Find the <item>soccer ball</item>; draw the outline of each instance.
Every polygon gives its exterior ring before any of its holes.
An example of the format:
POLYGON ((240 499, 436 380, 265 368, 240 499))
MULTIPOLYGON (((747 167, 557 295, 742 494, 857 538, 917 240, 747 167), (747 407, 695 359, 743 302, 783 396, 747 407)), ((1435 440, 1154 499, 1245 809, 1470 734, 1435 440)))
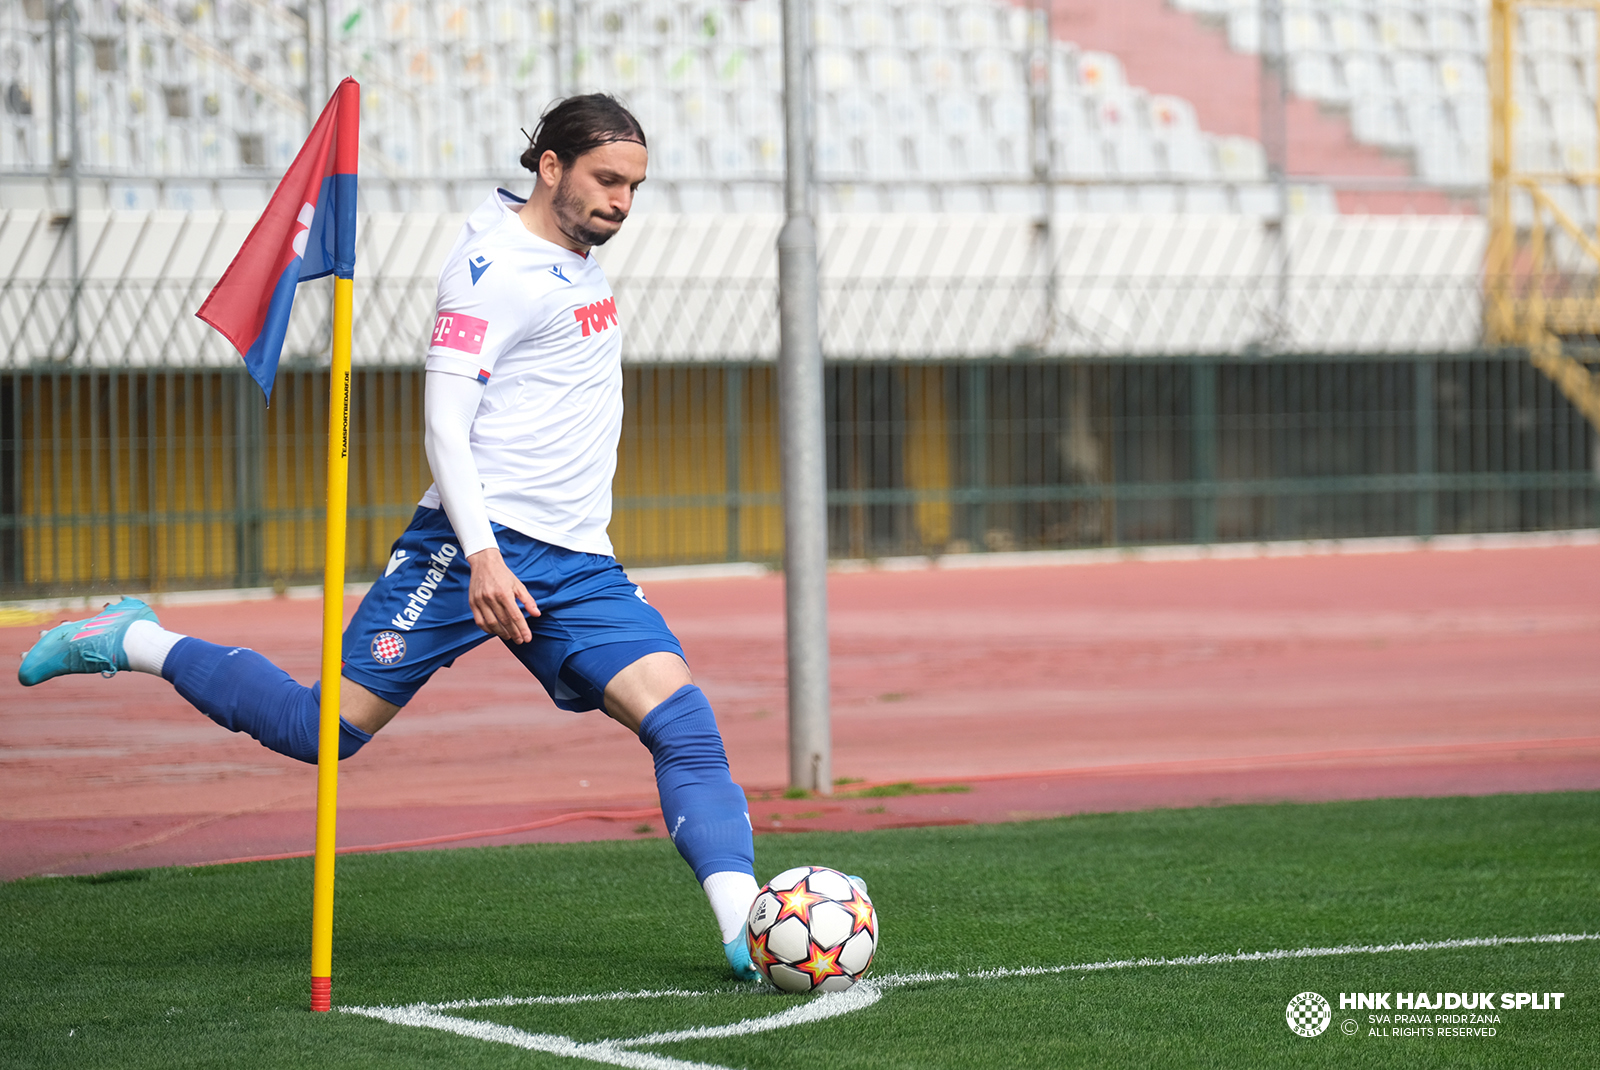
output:
POLYGON ((879 939, 879 926, 874 907, 864 888, 839 871, 819 866, 802 866, 783 871, 760 890, 752 906, 745 931, 751 962, 774 987, 790 992, 835 992, 847 989, 868 971, 879 939))

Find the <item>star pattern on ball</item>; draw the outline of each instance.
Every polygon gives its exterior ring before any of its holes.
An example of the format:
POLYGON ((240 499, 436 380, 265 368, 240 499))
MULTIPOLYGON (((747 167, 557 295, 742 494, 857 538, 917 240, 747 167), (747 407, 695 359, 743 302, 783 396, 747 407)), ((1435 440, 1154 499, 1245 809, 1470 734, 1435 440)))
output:
POLYGON ((752 962, 763 975, 767 975, 771 965, 780 960, 768 950, 768 933, 764 932, 760 934, 751 934, 748 941, 748 948, 752 962))
POLYGON ((842 904, 853 916, 852 935, 865 930, 872 930, 875 918, 874 907, 867 899, 858 892, 852 898, 848 903, 842 904))
POLYGON ((843 946, 829 950, 825 950, 815 943, 810 942, 810 956, 804 961, 794 964, 794 968, 809 974, 813 988, 828 977, 843 973, 837 962, 843 946))
POLYGON ((789 917, 797 917, 809 927, 811 908, 820 902, 828 901, 826 897, 811 891, 803 879, 788 891, 777 891, 773 893, 779 901, 780 908, 773 925, 789 917))

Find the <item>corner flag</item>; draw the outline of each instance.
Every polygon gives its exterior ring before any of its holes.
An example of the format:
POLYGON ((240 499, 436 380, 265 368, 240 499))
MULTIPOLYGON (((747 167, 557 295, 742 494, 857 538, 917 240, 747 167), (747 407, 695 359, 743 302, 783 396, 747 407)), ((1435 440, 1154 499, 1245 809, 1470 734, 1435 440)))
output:
POLYGON ((359 85, 350 77, 341 82, 269 202, 267 208, 196 315, 224 335, 241 354, 250 373, 269 401, 298 283, 332 274, 342 279, 354 278, 359 106, 359 85))
POLYGON ((196 315, 232 341, 269 401, 298 282, 335 274, 329 388, 322 655, 311 956, 311 1011, 330 1012, 341 666, 348 487, 354 265, 360 88, 352 78, 342 80, 260 219, 196 315))

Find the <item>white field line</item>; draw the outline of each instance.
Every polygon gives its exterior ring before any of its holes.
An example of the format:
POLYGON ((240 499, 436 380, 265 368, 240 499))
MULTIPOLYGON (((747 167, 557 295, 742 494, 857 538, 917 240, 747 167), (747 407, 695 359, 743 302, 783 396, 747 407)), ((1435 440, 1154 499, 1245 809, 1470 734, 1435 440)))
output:
POLYGON ((863 980, 843 992, 827 994, 774 1015, 739 1022, 722 1026, 706 1026, 677 1031, 654 1033, 616 1043, 624 1046, 651 1045, 698 1039, 711 1039, 746 1035, 819 1021, 860 1010, 875 1004, 881 997, 879 986, 872 981, 863 980))
POLYGON ((611 1041, 584 1043, 561 1035, 531 1033, 508 1026, 445 1015, 420 1005, 409 1007, 357 1007, 340 1009, 400 1025, 437 1029, 464 1037, 636 1070, 725 1070, 709 1064, 691 1062, 643 1052, 628 1051, 611 1041))
POLYGON ((437 1029, 465 1037, 635 1070, 724 1070, 728 1068, 632 1050, 640 1046, 749 1035, 824 1020, 864 1009, 878 1002, 884 989, 955 980, 988 980, 1153 967, 1192 966, 1537 944, 1558 944, 1600 940, 1600 932, 1488 937, 1371 945, 1345 945, 1172 957, 1109 960, 1045 967, 994 968, 962 972, 890 974, 863 981, 845 992, 826 994, 773 1015, 742 1020, 733 1024, 654 1033, 632 1038, 582 1042, 561 1035, 531 1033, 509 1026, 446 1015, 439 1011, 491 1007, 555 1005, 677 997, 690 998, 727 994, 731 991, 647 990, 561 996, 505 997, 402 1006, 344 1007, 340 1010, 400 1025, 437 1029))
POLYGON ((1521 937, 1490 937, 1375 945, 1349 945, 1163 958, 1145 958, 1043 967, 995 968, 962 973, 886 975, 873 979, 881 987, 894 987, 926 981, 957 979, 983 980, 1150 967, 1210 965, 1355 955, 1426 951, 1528 944, 1565 943, 1600 940, 1600 933, 1552 934, 1521 937))
POLYGON ((447 1010, 506 1006, 566 1005, 585 1003, 673 997, 697 997, 713 994, 705 991, 669 989, 657 990, 622 991, 606 993, 557 996, 505 997, 475 1000, 465 1000, 437 1003, 421 1003, 410 1006, 433 1010, 447 1010))
MULTIPOLYGON (((560 1035, 530 1033, 513 1027, 441 1014, 425 1003, 406 1007, 356 1007, 340 1009, 397 1024, 438 1029, 466 1037, 636 1070, 727 1070, 712 1064, 686 1061, 652 1053, 628 1050, 635 1046, 749 1035, 823 1020, 869 1007, 882 997, 874 983, 864 980, 845 992, 827 994, 772 1015, 723 1025, 649 1034, 635 1038, 582 1042, 560 1035)), ((710 993, 645 992, 641 998, 655 998, 666 995, 706 995, 710 993)), ((600 999, 627 999, 636 993, 610 993, 600 999)), ((508 1006, 504 1000, 492 1000, 470 1005, 508 1006)))

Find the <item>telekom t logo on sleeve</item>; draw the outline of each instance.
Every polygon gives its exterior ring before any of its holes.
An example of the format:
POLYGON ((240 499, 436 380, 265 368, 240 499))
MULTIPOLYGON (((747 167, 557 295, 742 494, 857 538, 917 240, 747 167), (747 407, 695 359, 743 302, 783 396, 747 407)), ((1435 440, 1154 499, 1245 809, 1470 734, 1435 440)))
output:
POLYGON ((582 337, 588 337, 593 332, 598 332, 618 323, 618 317, 614 297, 574 310, 575 319, 582 326, 582 337))
POLYGON ((488 324, 486 320, 457 313, 441 314, 437 317, 430 344, 447 348, 474 355, 480 354, 488 324))

